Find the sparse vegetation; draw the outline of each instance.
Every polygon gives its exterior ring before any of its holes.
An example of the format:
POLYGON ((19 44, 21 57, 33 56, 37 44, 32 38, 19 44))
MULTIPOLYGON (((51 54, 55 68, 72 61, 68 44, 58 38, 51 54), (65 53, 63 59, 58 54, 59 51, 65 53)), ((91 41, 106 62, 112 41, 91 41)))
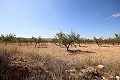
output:
POLYGON ((71 32, 70 34, 65 34, 63 32, 57 33, 56 37, 51 40, 46 40, 40 37, 36 38, 35 37, 29 38, 21 38, 15 37, 15 34, 1 35, 0 40, 0 78, 3 80, 10 80, 8 79, 15 80, 65 80, 95 80, 104 80, 103 77, 108 80, 116 80, 116 76, 119 77, 120 73, 120 68, 119 70, 120 64, 120 58, 119 51, 120 53, 119 40, 120 42, 119 36, 115 34, 116 36, 113 38, 105 38, 107 39, 101 38, 96 38, 96 36, 93 40, 91 39, 80 38, 80 34, 75 34, 75 32, 71 32), (102 71, 98 69, 97 65, 102 65, 106 68, 102 69, 102 71), (47 46, 47 48, 43 47, 44 48, 38 47, 40 46, 47 46), (53 43, 58 44, 60 45, 58 46, 54 45, 53 43), (66 46, 67 50, 63 47, 61 46, 66 46), (48 45, 43 45, 46 44, 48 45))
POLYGON ((10 33, 10 34, 5 35, 1 34, 1 41, 6 45, 9 43, 14 43, 15 41, 15 36, 17 35, 13 34, 10 33))

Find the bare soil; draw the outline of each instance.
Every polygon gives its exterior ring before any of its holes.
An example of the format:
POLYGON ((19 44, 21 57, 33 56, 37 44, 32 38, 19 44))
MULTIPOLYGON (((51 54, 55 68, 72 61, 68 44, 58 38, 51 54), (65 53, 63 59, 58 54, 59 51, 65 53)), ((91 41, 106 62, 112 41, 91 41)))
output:
POLYGON ((34 45, 24 46, 16 46, 23 51, 31 52, 32 51, 36 52, 40 54, 49 54, 54 57, 67 60, 75 62, 78 61, 80 61, 84 59, 89 58, 90 60, 97 61, 104 61, 102 62, 108 61, 106 62, 114 61, 118 60, 120 57, 120 46, 118 45, 113 46, 111 45, 102 45, 101 47, 96 45, 97 44, 82 44, 80 48, 76 43, 77 47, 75 48, 74 46, 70 46, 70 47, 68 52, 64 46, 61 47, 51 43, 47 43, 43 46, 39 46, 36 48, 35 49, 34 45))

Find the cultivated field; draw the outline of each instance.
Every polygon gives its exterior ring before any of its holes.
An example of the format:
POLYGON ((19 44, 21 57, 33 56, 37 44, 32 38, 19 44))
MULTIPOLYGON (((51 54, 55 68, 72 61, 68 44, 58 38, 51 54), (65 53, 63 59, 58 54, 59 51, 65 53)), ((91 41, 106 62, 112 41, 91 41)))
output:
MULTIPOLYGON (((86 44, 81 45, 81 47, 77 46, 76 49, 74 46, 70 46, 70 50, 68 51, 66 51, 66 48, 64 46, 62 47, 56 45, 51 43, 47 43, 43 46, 40 46, 36 48, 35 49, 34 45, 24 46, 20 46, 14 45, 14 47, 16 47, 24 52, 24 51, 27 52, 37 52, 39 54, 49 54, 54 57, 61 59, 72 61, 74 62, 79 61, 80 61, 87 58, 93 61, 98 61, 102 62, 100 61, 107 62, 105 61, 109 62, 118 61, 120 58, 120 46, 118 45, 114 46, 110 45, 106 45, 98 46, 95 44, 88 44, 84 45, 86 44)), ((12 44, 11 46, 13 46, 12 44)))
MULTIPOLYGON (((73 64, 75 68, 86 69, 84 68, 91 67, 99 65, 104 65, 106 70, 104 73, 104 77, 106 78, 111 76, 112 75, 117 76, 115 75, 120 75, 120 46, 118 45, 113 46, 104 44, 106 45, 99 46, 95 44, 81 44, 81 46, 80 48, 77 43, 76 46, 78 47, 72 46, 71 45, 69 49, 68 52, 64 46, 61 46, 61 47, 55 44, 51 43, 45 43, 41 46, 34 47, 34 44, 26 45, 19 46, 18 44, 11 45, 7 45, 7 46, 3 44, 0 44, 0 49, 1 53, 7 53, 7 56, 13 56, 19 59, 19 56, 21 61, 21 59, 23 59, 28 62, 24 63, 26 64, 22 63, 19 65, 28 65, 28 64, 32 66, 38 66, 43 68, 44 64, 45 63, 49 64, 49 67, 55 68, 57 69, 60 68, 60 71, 65 70, 69 70, 65 68, 61 68, 65 66, 67 61, 69 65, 66 66, 71 69, 72 69, 71 67, 73 64), (57 63, 56 61, 57 59, 57 63), (32 65, 31 63, 32 61, 32 65), (57 68, 56 66, 57 64, 57 68)), ((71 78, 67 79, 69 78, 61 79, 59 75, 55 80, 84 80, 84 79, 82 79, 74 78, 74 79, 70 77, 71 78)), ((42 78, 40 78, 34 78, 37 80, 46 80, 42 78)), ((54 80, 53 78, 48 77, 48 80, 54 80)), ((56 72, 62 75, 64 75, 64 74, 58 71, 56 72)), ((19 63, 19 60, 17 61, 15 58, 14 62, 17 62, 19 63)), ((30 78, 26 78, 26 80, 33 80, 30 78)), ((86 80, 92 80, 94 79, 85 79, 86 80)), ((50 69, 50 71, 54 71, 51 68, 50 69)), ((111 80, 109 79, 102 79, 105 80, 111 80)), ((77 72, 73 74, 78 74, 77 72)), ((99 80, 100 79, 96 79, 94 80, 99 80)), ((37 72, 36 74, 38 75, 37 72)), ((15 64, 17 63, 13 63, 15 64)), ((52 74, 51 72, 50 74, 52 74)), ((69 75, 71 75, 70 73, 69 75)), ((47 66, 48 68, 48 65, 47 66)))

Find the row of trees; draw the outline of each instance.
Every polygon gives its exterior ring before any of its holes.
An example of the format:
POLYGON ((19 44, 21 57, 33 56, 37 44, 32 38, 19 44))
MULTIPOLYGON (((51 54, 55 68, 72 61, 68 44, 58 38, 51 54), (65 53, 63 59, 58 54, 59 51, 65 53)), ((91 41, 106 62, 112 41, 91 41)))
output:
MULTIPOLYGON (((55 38, 52 39, 52 42, 55 43, 59 43, 59 46, 64 45, 67 49, 68 50, 70 46, 70 45, 74 45, 75 43, 80 45, 78 46, 81 47, 80 43, 81 44, 94 44, 95 43, 99 46, 101 46, 103 44, 108 44, 108 45, 112 44, 114 46, 116 44, 118 44, 119 46, 120 42, 120 34, 115 34, 115 37, 113 38, 108 38, 102 39, 104 38, 98 38, 94 37, 94 39, 90 39, 80 38, 80 35, 75 33, 76 32, 72 32, 72 30, 70 34, 66 34, 62 32, 60 32, 56 34, 55 38)), ((76 48, 76 45, 75 46, 76 48)))
POLYGON ((15 36, 17 35, 13 34, 10 33, 10 34, 5 35, 1 34, 0 39, 0 41, 6 45, 9 43, 14 43, 16 38, 15 36))
POLYGON ((111 37, 107 38, 103 39, 104 38, 98 38, 94 37, 94 42, 99 46, 101 46, 103 44, 108 44, 108 45, 112 44, 114 47, 115 44, 119 45, 120 43, 120 34, 115 34, 115 37, 113 38, 109 38, 111 37))
POLYGON ((55 37, 55 39, 54 37, 51 41, 50 39, 49 41, 44 39, 39 36, 38 38, 32 36, 31 38, 26 38, 18 37, 17 38, 15 34, 10 34, 12 33, 5 35, 1 34, 0 38, 0 42, 6 44, 4 45, 17 43, 21 46, 23 44, 30 45, 28 44, 33 44, 34 42, 36 48, 37 46, 37 44, 42 45, 42 43, 49 42, 56 43, 60 44, 58 45, 60 46, 64 45, 67 49, 68 50, 71 44, 71 47, 73 44, 76 48, 76 45, 74 44, 79 44, 79 47, 81 47, 81 44, 93 44, 95 43, 99 46, 103 45, 101 44, 106 44, 110 45, 112 44, 113 46, 117 44, 118 46, 120 43, 120 34, 115 34, 115 37, 113 38, 104 38, 106 39, 102 38, 98 38, 94 37, 94 39, 90 39, 80 38, 80 35, 75 33, 75 32, 72 31, 68 34, 66 34, 62 32, 57 33, 55 37))
POLYGON ((36 48, 37 46, 37 44, 42 45, 42 43, 44 43, 48 41, 44 39, 39 36, 38 38, 32 36, 31 38, 15 37, 17 36, 14 34, 10 34, 12 33, 5 35, 1 34, 0 38, 0 42, 5 44, 5 45, 9 44, 13 44, 18 43, 20 47, 22 44, 30 45, 28 44, 33 44, 34 42, 36 48))

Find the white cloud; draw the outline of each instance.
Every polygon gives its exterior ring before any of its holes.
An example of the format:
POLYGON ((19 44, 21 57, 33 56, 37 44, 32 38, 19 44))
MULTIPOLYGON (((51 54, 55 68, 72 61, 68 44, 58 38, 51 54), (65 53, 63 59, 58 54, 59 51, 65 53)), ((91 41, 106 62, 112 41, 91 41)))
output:
POLYGON ((37 30, 31 30, 34 32, 39 31, 37 30))
POLYGON ((120 17, 120 11, 119 13, 114 14, 110 17, 120 17))

